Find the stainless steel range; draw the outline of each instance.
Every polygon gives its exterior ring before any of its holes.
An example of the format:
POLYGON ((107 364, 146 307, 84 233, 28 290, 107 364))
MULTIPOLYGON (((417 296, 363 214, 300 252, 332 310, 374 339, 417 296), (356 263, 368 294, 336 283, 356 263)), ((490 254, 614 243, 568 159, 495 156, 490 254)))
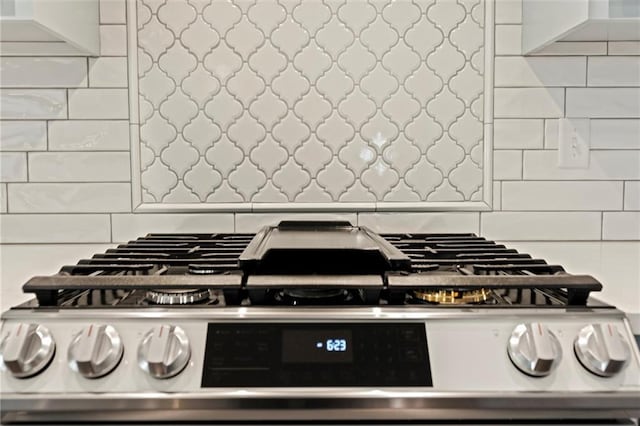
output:
POLYGON ((34 277, 23 286, 35 298, 2 314, 1 349, 2 423, 20 422, 207 423, 242 422, 388 423, 527 424, 618 424, 640 416, 640 356, 624 313, 591 297, 602 285, 590 276, 568 274, 564 269, 471 234, 379 234, 341 222, 284 222, 255 234, 151 234, 61 269, 55 276, 34 277))

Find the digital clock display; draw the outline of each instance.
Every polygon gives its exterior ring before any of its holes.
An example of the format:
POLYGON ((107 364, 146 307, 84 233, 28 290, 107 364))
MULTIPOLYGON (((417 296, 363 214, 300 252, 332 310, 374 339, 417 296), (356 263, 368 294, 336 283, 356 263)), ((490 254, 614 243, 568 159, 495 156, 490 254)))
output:
POLYGON ((282 359, 284 363, 349 363, 353 361, 352 338, 352 334, 350 330, 330 329, 314 329, 303 330, 305 329, 286 329, 282 330, 282 359))

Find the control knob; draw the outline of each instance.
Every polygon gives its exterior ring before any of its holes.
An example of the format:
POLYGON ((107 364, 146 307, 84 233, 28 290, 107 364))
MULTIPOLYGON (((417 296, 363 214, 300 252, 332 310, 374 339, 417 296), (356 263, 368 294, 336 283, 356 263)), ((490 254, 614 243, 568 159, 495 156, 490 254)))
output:
POLYGON ((630 349, 624 338, 615 325, 611 324, 591 324, 581 329, 574 343, 574 347, 575 353, 579 361, 588 371, 599 376, 608 377, 614 376, 622 370, 628 362, 630 357, 630 349))
POLYGON ((0 344, 0 359, 4 365, 11 373, 15 378, 28 378, 36 375, 45 369, 53 358, 55 351, 55 342, 50 332, 46 327, 36 324, 19 323, 15 328, 6 335, 0 344))
POLYGON ((69 364, 72 370, 77 372, 86 378, 92 379, 102 377, 108 374, 116 368, 122 358, 124 348, 119 334, 113 326, 109 325, 102 325, 92 324, 82 329, 73 339, 69 347, 68 354, 69 364))
POLYGON ((540 323, 518 324, 513 331, 508 344, 508 355, 515 366, 524 373, 536 377, 543 377, 549 375, 558 365, 562 355, 561 347, 558 340, 552 332, 545 326, 540 323))
POLYGON ((172 377, 180 373, 187 365, 189 361, 191 353, 188 337, 181 327, 169 325, 159 325, 146 333, 138 348, 138 362, 141 369, 146 372, 152 377, 158 379, 164 379, 172 377))

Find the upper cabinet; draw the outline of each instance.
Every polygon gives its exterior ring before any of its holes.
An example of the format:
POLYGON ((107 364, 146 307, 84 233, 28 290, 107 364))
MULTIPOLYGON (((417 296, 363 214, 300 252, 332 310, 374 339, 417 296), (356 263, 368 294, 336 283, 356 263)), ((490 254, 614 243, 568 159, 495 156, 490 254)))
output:
POLYGON ((640 40, 640 0, 523 0, 523 53, 528 54, 533 53, 556 41, 593 41, 640 40))
POLYGON ((0 0, 0 55, 27 55, 31 56, 44 55, 62 55, 95 56, 99 55, 100 40, 99 29, 99 7, 98 0, 0 0))

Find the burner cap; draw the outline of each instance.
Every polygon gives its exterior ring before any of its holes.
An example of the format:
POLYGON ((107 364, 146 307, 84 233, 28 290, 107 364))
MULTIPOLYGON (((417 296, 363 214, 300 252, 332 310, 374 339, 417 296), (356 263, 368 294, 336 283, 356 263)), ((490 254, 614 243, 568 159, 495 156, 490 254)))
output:
POLYGON ((491 290, 483 289, 479 289, 475 290, 416 290, 412 293, 414 298, 420 301, 430 303, 448 305, 471 304, 481 304, 491 300, 491 290))
POLYGON ((166 290, 150 290, 146 292, 145 298, 154 304, 163 305, 183 305, 194 304, 209 300, 211 296, 209 289, 168 289, 166 290))

